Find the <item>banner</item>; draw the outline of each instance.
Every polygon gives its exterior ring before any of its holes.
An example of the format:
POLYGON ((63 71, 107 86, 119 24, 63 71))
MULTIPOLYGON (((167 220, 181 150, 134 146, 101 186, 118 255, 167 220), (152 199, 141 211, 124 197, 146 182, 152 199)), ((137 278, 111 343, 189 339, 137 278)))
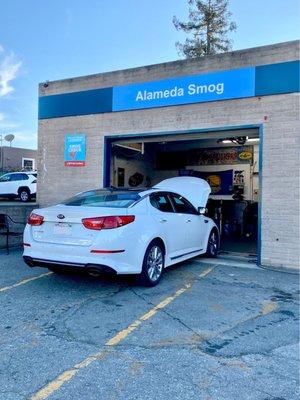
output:
POLYGON ((247 164, 252 163, 253 159, 253 146, 241 146, 237 147, 216 148, 204 149, 200 149, 194 150, 189 153, 188 160, 188 165, 217 165, 240 164, 247 164))
POLYGON ((193 171, 193 176, 196 176, 206 180, 210 184, 211 188, 211 195, 229 195, 233 194, 233 169, 224 171, 209 172, 193 171))
POLYGON ((85 134, 66 134, 65 137, 64 160, 64 165, 70 167, 80 167, 85 166, 86 152, 86 138, 85 134))

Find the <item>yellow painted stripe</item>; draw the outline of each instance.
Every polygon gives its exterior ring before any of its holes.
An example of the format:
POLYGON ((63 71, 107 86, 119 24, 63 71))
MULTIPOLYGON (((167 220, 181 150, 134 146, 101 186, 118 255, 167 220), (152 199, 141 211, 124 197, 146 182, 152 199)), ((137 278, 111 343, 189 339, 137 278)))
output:
POLYGON ((201 278, 202 278, 208 275, 214 268, 215 267, 211 267, 209 268, 208 268, 202 272, 199 276, 201 278))
MULTIPOLYGON (((100 351, 88 357, 70 369, 64 372, 33 395, 30 400, 45 400, 56 391, 64 384, 69 381, 83 368, 85 368, 95 361, 104 359, 110 352, 108 349, 119 344, 122 341, 132 332, 138 328, 142 323, 152 317, 160 310, 164 308, 181 295, 191 288, 196 280, 191 283, 185 284, 183 287, 176 291, 173 295, 166 298, 136 320, 125 329, 119 332, 105 343, 106 349, 100 351)), ((204 278, 212 271, 214 267, 211 267, 202 272, 199 276, 200 278, 204 278)))
POLYGON ((12 285, 0 288, 0 292, 4 292, 12 289, 23 285, 36 280, 44 277, 53 274, 53 272, 48 272, 34 277, 25 279, 12 285))

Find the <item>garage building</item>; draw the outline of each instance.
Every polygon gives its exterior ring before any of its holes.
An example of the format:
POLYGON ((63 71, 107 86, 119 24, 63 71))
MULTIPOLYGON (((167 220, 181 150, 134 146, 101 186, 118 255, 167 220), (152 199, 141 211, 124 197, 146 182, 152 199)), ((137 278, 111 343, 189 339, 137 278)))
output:
POLYGON ((222 253, 246 258, 261 265, 276 267, 299 268, 300 240, 299 216, 300 210, 299 162, 300 138, 299 115, 299 40, 205 57, 195 60, 184 60, 51 82, 41 83, 39 89, 38 178, 38 202, 40 206, 52 204, 82 191, 104 186, 125 187, 153 186, 161 180, 173 176, 198 176, 208 180, 212 189, 207 212, 218 224, 222 237, 222 253))

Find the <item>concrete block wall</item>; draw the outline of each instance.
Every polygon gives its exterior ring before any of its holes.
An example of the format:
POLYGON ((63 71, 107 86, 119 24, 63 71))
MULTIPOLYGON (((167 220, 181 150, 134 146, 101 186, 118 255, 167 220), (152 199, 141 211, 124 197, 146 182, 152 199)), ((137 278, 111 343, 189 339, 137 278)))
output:
MULTIPOLYGON (((267 266, 299 268, 300 241, 299 222, 299 168, 300 137, 299 126, 299 93, 287 94, 177 106, 143 110, 39 120, 38 151, 39 178, 38 185, 38 202, 42 205, 53 204, 80 191, 101 186, 103 177, 103 155, 104 139, 105 135, 160 132, 231 127, 239 127, 247 125, 259 125, 263 126, 262 213, 262 251, 261 255, 262 263, 267 266), (64 167, 63 157, 64 135, 71 132, 85 132, 87 136, 87 151, 86 168, 72 168, 64 167)), ((192 61, 181 61, 153 66, 50 83, 48 88, 40 88, 40 95, 67 92, 134 82, 146 81, 215 70, 221 70, 251 65, 260 65, 299 59, 299 41, 287 43, 219 55, 192 61)))

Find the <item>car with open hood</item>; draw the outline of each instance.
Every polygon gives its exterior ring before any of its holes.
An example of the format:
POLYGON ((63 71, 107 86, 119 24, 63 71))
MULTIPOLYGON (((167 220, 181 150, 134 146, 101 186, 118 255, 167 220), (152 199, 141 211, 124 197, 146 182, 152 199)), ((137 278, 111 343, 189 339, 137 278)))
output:
POLYGON ((138 274, 141 282, 148 286, 155 286, 161 279, 164 269, 172 265, 202 254, 212 257, 217 257, 219 246, 219 233, 216 224, 204 214, 210 190, 209 184, 204 180, 194 177, 176 177, 167 179, 149 189, 123 189, 113 188, 94 190, 80 193, 58 205, 34 210, 29 217, 24 233, 24 260, 30 266, 46 267, 55 272, 62 272, 67 268, 74 268, 85 270, 91 274, 107 273, 116 274, 138 274))

